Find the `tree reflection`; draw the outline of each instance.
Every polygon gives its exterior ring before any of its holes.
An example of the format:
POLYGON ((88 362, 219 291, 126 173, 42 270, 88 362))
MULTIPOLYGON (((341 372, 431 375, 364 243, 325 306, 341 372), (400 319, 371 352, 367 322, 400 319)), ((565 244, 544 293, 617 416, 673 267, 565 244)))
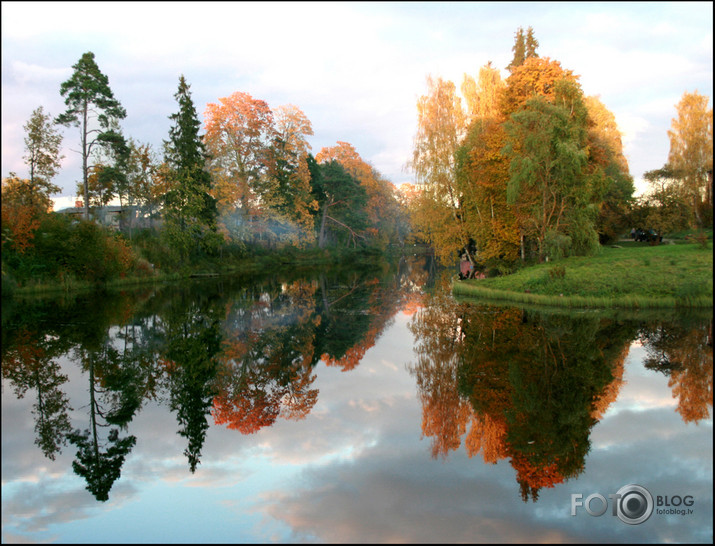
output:
POLYGON ((266 426, 271 426, 281 414, 289 418, 303 418, 316 402, 318 392, 309 388, 315 378, 311 372, 314 350, 314 304, 315 283, 297 281, 250 298, 236 298, 229 308, 225 323, 226 336, 220 357, 221 367, 217 380, 218 390, 214 403, 213 412, 215 422, 247 434, 254 433, 266 426))
POLYGON ((710 417, 713 400, 713 360, 712 319, 708 320, 685 320, 678 322, 663 322, 650 325, 643 329, 642 338, 647 354, 645 367, 662 373, 669 377, 668 385, 672 389, 673 397, 678 399, 677 411, 685 422, 697 422, 710 417))
POLYGON ((66 435, 70 432, 71 428, 68 412, 72 409, 62 387, 68 380, 67 375, 61 373, 60 367, 55 358, 53 338, 39 335, 23 326, 11 339, 4 340, 2 359, 2 376, 13 384, 15 395, 19 398, 23 398, 28 390, 36 390, 36 400, 32 407, 35 420, 36 443, 47 458, 54 460, 57 453, 61 452, 61 447, 66 444, 66 435))
MULTIPOLYGON (((78 429, 67 435, 68 440, 77 447, 76 459, 72 464, 74 472, 86 480, 88 490, 100 501, 108 501, 110 489, 121 474, 121 468, 127 455, 136 443, 136 437, 132 435, 120 439, 118 427, 109 429, 106 440, 102 440, 99 430, 113 424, 125 429, 138 407, 137 399, 130 395, 123 395, 118 391, 129 384, 118 377, 108 382, 102 381, 105 370, 110 376, 119 364, 120 354, 105 340, 98 349, 88 345, 75 349, 83 368, 87 372, 89 387, 89 427, 82 432, 78 429)), ((124 375, 122 379, 126 380, 128 376, 124 375)))
POLYGON ((178 434, 187 439, 188 444, 183 454, 188 458, 190 472, 194 473, 200 461, 201 452, 209 426, 207 417, 210 413, 216 391, 215 380, 218 369, 217 355, 220 350, 222 337, 219 326, 218 316, 221 310, 220 301, 212 297, 190 298, 182 293, 173 299, 170 306, 163 314, 158 326, 162 333, 164 343, 161 351, 160 362, 165 369, 169 394, 170 410, 176 412, 179 427, 178 434))
POLYGON ((590 445, 590 430, 617 394, 621 381, 623 362, 637 329, 603 319, 551 315, 513 308, 458 303, 445 296, 436 296, 414 316, 410 326, 416 338, 418 359, 411 369, 416 378, 423 409, 423 435, 432 438, 432 456, 443 456, 459 447, 463 436, 469 457, 481 452, 486 462, 494 463, 507 457, 516 472, 522 498, 536 500, 541 487, 551 487, 581 473, 590 445))
MULTIPOLYGON (((179 284, 124 294, 79 297, 66 301, 41 301, 3 308, 2 374, 12 385, 18 399, 33 389, 38 394, 34 408, 36 443, 47 457, 53 460, 68 440, 76 451, 73 470, 87 482, 87 488, 99 501, 106 501, 138 439, 130 433, 130 424, 150 399, 176 415, 179 436, 186 439, 185 453, 191 473, 199 466, 212 415, 215 423, 247 434, 256 432, 280 419, 297 420, 308 416, 317 402, 319 393, 315 385, 319 362, 349 372, 357 367, 399 310, 415 310, 426 286, 433 285, 433 261, 423 258, 399 261, 398 271, 385 265, 362 269, 356 266, 304 274, 296 272, 262 278, 230 278, 184 286, 179 284), (83 387, 72 404, 83 412, 74 417, 66 389, 72 365, 81 367, 83 387)), ((457 367, 441 369, 430 381, 449 383, 456 394, 457 367)), ((455 398, 464 409, 453 437, 463 433, 471 414, 469 401, 455 398)), ((452 412, 447 406, 432 413, 449 420, 452 412)), ((448 429, 436 419, 433 430, 448 429)), ((445 401, 435 397, 435 405, 445 401)))

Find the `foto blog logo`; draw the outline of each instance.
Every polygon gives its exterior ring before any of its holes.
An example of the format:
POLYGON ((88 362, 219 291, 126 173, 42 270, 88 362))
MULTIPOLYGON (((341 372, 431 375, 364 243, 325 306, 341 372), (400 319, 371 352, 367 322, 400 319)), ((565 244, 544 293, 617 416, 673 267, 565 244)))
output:
MULTIPOLYGON (((654 507, 653 497, 647 489, 637 484, 629 484, 622 487, 614 494, 607 495, 611 502, 612 515, 617 517, 624 523, 631 525, 637 525, 646 521, 652 514, 654 507)), ((608 501, 602 494, 594 493, 584 499, 582 494, 571 494, 571 515, 576 516, 577 508, 584 508, 589 515, 597 517, 602 516, 608 509, 608 501)))

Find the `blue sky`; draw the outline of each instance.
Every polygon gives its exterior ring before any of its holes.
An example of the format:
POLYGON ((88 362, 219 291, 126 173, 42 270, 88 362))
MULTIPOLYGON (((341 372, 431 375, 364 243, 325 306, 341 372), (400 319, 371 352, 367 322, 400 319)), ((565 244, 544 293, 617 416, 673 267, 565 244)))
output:
MULTIPOLYGON (((395 184, 412 181, 412 174, 403 168, 410 156, 416 125, 416 101, 426 90, 426 76, 439 76, 460 85, 465 73, 475 76, 489 60, 506 75, 516 29, 533 26, 540 56, 555 59, 579 75, 586 95, 596 95, 614 113, 623 137, 632 175, 638 181, 645 171, 661 167, 666 161, 669 148, 667 133, 682 93, 696 91, 712 98, 713 26, 712 2, 603 2, 444 2, 309 3, 143 2, 2 2, 2 177, 13 171, 22 176, 28 175, 23 160, 23 126, 38 105, 54 116, 65 110, 59 88, 83 53, 90 50, 128 114, 122 125, 125 135, 153 145, 158 152, 171 124, 168 116, 178 109, 174 97, 181 73, 187 78, 201 120, 207 104, 240 90, 267 102, 273 108, 287 104, 297 105, 311 121, 315 135, 309 140, 314 154, 340 140, 350 142, 361 156, 395 184)), ((54 181, 63 189, 61 195, 71 197, 81 176, 77 129, 63 129, 65 147, 63 169, 54 181)))

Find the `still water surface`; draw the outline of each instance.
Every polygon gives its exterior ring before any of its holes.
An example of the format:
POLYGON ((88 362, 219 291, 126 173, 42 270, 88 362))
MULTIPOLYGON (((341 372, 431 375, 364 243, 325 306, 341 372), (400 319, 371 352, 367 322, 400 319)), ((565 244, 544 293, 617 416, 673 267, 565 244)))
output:
POLYGON ((73 299, 2 305, 2 542, 170 543, 343 542, 713 542, 712 461, 712 314, 663 312, 655 315, 558 312, 453 300, 427 259, 402 260, 394 266, 364 271, 309 271, 269 278, 212 279, 192 284, 73 299), (647 489, 630 515, 613 516, 613 494, 635 497, 630 483, 647 489), (637 509, 651 507, 652 515, 639 525, 637 509))

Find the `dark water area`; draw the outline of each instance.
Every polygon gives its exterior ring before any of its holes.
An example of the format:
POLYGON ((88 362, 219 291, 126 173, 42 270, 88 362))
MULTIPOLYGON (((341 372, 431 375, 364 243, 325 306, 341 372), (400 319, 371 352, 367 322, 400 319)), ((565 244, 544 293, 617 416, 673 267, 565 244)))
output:
POLYGON ((713 542, 712 461, 712 312, 573 312, 509 306, 452 298, 445 277, 427 257, 411 257, 378 267, 294 271, 261 277, 218 278, 112 294, 2 302, 2 542, 174 543, 361 542, 690 542, 713 542))

